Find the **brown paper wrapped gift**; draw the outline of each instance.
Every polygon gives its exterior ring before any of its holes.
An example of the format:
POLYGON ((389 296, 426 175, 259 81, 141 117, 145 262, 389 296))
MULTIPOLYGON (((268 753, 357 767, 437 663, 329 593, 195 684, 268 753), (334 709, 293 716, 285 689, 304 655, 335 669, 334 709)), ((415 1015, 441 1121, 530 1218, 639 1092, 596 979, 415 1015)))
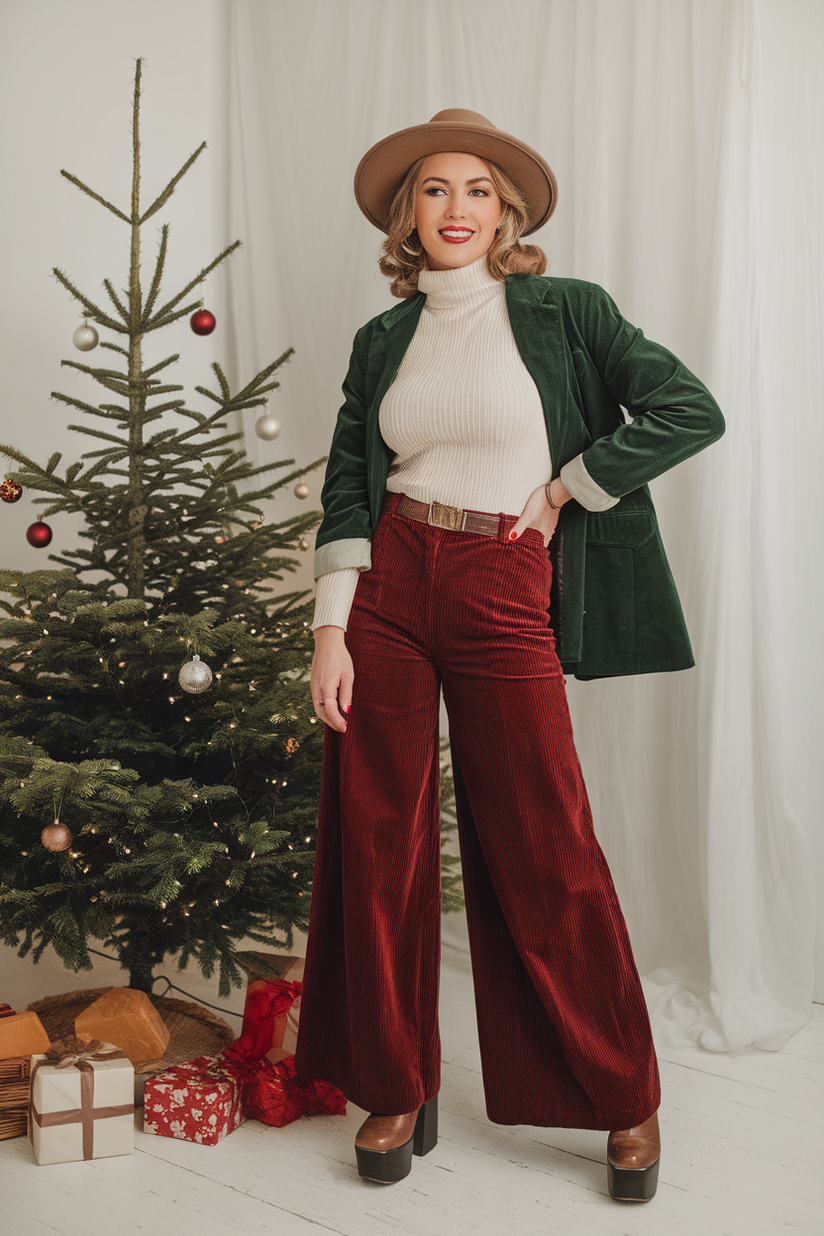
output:
POLYGON ((0 1061, 20 1057, 29 1057, 36 1053, 44 1052, 49 1047, 49 1037, 36 1013, 27 1011, 17 1013, 7 1005, 1 1005, 0 1010, 0 1061))
POLYGON ((32 1063, 32 1085, 29 1132, 36 1160, 39 1165, 109 1157, 133 1153, 134 1070, 126 1055, 113 1044, 72 1039, 53 1044, 49 1051, 35 1057, 32 1063))
POLYGON ((134 1065, 162 1058, 170 1039, 170 1031, 145 992, 127 988, 112 988, 77 1016, 75 1023, 76 1034, 82 1038, 98 1038, 119 1047, 134 1065))

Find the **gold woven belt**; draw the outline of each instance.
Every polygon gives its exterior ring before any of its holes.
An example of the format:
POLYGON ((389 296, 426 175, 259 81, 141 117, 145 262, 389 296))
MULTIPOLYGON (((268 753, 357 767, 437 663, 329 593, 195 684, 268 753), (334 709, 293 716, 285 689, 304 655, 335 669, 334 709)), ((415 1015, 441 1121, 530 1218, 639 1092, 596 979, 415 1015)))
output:
MULTIPOLYGON (((430 505, 403 494, 393 513, 448 530, 461 531, 490 536, 497 536, 499 529, 499 519, 497 515, 465 510, 434 501, 430 505)), ((384 510, 396 496, 391 490, 387 491, 384 510)))

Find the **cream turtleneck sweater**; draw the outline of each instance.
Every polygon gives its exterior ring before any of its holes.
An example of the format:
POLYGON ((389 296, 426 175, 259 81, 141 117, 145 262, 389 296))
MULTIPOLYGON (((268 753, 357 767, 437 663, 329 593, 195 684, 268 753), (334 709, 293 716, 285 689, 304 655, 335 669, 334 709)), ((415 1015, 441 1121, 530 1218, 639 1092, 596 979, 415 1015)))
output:
MULTIPOLYGON (((531 492, 551 479, 552 469, 540 395, 519 354, 507 315, 504 284, 488 274, 485 255, 464 268, 421 272, 418 287, 427 297, 415 333, 397 374, 379 406, 379 424, 382 437, 394 453, 386 488, 428 503, 434 500, 466 509, 519 516, 531 492)), ((360 571, 353 567, 322 574, 318 579, 315 613, 311 629, 324 625, 346 626, 360 571)), ((610 497, 594 485, 597 507, 610 497)))

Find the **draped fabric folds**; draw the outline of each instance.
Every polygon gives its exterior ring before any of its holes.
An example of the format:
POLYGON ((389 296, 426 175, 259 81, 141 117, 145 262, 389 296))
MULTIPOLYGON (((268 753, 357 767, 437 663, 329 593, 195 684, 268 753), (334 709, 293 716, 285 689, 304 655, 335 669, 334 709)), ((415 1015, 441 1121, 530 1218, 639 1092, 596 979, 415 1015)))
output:
MULTIPOLYGON (((652 489, 696 652, 697 668, 686 673, 568 684, 576 736, 601 841, 624 909, 659 1042, 726 1051, 751 1045, 776 1050, 810 1017, 816 954, 816 905, 824 900, 824 845, 815 828, 824 794, 824 763, 817 752, 823 660, 814 624, 823 603, 819 524, 822 427, 822 286, 824 103, 824 7, 812 0, 545 0, 303 0, 301 4, 235 0, 229 11, 230 151, 227 179, 231 233, 243 236, 252 260, 230 278, 236 366, 245 373, 285 346, 296 347, 274 410, 285 425, 276 450, 251 438, 260 459, 289 457, 306 464, 327 452, 352 338, 360 324, 393 303, 374 260, 381 238, 359 213, 350 188, 357 160, 376 139, 457 105, 478 111, 545 154, 559 180, 559 206, 551 222, 532 238, 546 250, 552 272, 605 285, 626 316, 681 357, 709 385, 728 419, 725 440, 656 482, 652 489)), ((819 926, 819 999, 824 998, 824 930, 819 926)))

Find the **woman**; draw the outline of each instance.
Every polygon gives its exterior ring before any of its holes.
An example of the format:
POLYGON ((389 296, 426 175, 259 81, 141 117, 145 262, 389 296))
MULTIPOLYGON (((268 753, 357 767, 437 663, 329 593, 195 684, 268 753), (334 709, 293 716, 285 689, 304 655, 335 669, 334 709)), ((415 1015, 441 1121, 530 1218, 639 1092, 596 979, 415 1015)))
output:
POLYGON ((327 1077, 370 1114, 355 1139, 360 1175, 383 1181, 399 1180, 437 1140, 439 911, 438 718, 441 685, 448 714, 486 1105, 492 1121, 608 1130, 608 1187, 616 1200, 648 1200, 655 1192, 659 1159, 659 1079, 649 1020, 627 932, 606 862, 595 836, 570 724, 563 673, 590 677, 687 668, 693 658, 646 482, 723 434, 723 418, 708 391, 672 354, 625 321, 603 289, 577 280, 542 278, 544 254, 518 241, 548 219, 556 203, 556 179, 541 156, 476 113, 452 109, 377 143, 359 164, 354 187, 361 210, 386 234, 381 265, 402 303, 358 331, 327 468, 315 557, 318 582, 311 687, 317 714, 326 723, 315 878, 297 1064, 300 1075, 327 1077))

